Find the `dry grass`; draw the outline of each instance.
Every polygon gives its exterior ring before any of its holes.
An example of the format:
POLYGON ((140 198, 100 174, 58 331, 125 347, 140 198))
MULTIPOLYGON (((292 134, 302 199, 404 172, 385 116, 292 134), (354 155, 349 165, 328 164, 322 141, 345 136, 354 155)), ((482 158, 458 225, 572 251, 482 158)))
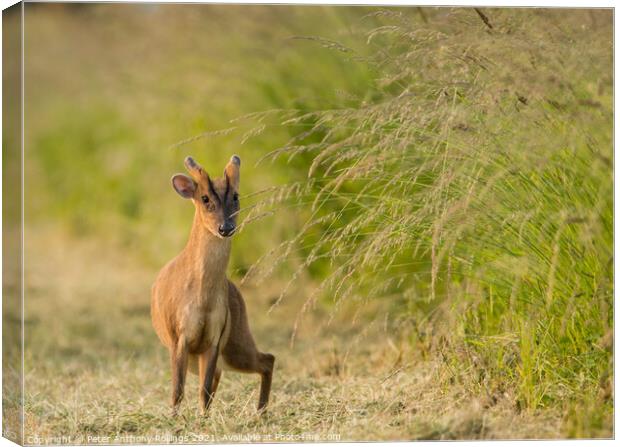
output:
POLYGON ((150 327, 147 292, 155 271, 146 270, 128 255, 87 242, 68 241, 60 232, 40 228, 28 230, 28 270, 29 298, 26 309, 26 443, 53 443, 62 435, 61 443, 158 442, 174 441, 197 442, 256 440, 395 440, 418 439, 545 438, 566 436, 567 416, 561 411, 518 411, 514 391, 495 392, 471 386, 473 371, 453 369, 438 355, 426 355, 421 346, 412 346, 403 335, 386 328, 381 309, 373 309, 374 319, 355 325, 337 318, 326 328, 327 315, 318 309, 304 318, 293 348, 290 344, 291 326, 286 322, 302 303, 303 290, 298 290, 298 300, 288 300, 269 315, 267 311, 277 295, 278 287, 243 288, 259 346, 277 355, 277 366, 269 412, 261 418, 255 412, 259 378, 225 372, 217 398, 207 419, 198 413, 197 379, 191 375, 180 417, 172 419, 168 405, 169 375, 167 356, 150 327), (46 245, 46 257, 36 256, 38 245, 46 245))
POLYGON ((610 414, 612 408, 609 389, 613 324, 613 232, 611 24, 609 11, 526 10, 491 10, 486 13, 467 8, 433 11, 427 24, 399 11, 383 12, 392 22, 365 33, 376 52, 363 60, 377 72, 367 97, 353 98, 347 107, 287 114, 279 121, 281 126, 304 125, 285 145, 271 152, 266 158, 305 161, 308 181, 282 187, 279 197, 270 190, 249 215, 264 212, 283 203, 298 210, 302 224, 297 234, 274 249, 248 273, 253 277, 269 276, 276 265, 295 258, 299 265, 278 301, 283 302, 299 275, 312 270, 322 283, 306 300, 308 310, 321 301, 352 302, 359 306, 369 301, 384 300, 403 317, 404 325, 419 331, 420 321, 429 321, 432 337, 446 336, 450 361, 470 365, 516 391, 519 405, 531 409, 560 407, 573 400, 610 414))

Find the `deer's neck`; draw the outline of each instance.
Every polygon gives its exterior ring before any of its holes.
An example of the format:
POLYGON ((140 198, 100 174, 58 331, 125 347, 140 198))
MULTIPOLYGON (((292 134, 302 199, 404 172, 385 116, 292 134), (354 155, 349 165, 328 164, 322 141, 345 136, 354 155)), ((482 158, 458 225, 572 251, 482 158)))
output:
POLYGON ((201 223, 199 213, 196 211, 189 239, 185 251, 192 265, 192 270, 202 284, 204 288, 221 287, 226 284, 226 270, 230 254, 231 242, 229 238, 222 239, 214 235, 201 223))

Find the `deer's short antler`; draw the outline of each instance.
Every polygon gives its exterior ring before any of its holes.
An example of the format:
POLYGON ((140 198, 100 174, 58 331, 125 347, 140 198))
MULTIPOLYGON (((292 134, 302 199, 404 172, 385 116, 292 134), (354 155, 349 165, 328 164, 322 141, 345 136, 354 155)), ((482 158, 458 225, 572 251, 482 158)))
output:
POLYGON ((224 172, 225 176, 228 180, 233 188, 236 190, 239 186, 240 176, 240 166, 241 160, 237 155, 233 155, 228 163, 225 168, 224 172))
POLYGON ((209 177, 205 170, 190 156, 187 156, 184 161, 185 166, 188 171, 192 177, 196 182, 200 182, 201 180, 208 179, 209 177))

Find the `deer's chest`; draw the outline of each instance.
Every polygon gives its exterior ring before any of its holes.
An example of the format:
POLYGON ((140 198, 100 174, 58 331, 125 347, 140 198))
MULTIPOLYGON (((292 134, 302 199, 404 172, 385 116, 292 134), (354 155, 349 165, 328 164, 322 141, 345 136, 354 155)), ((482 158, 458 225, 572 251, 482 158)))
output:
POLYGON ((182 331, 187 343, 190 353, 200 353, 206 351, 212 344, 217 343, 225 324, 226 316, 228 309, 226 305, 227 297, 224 290, 203 291, 189 298, 182 312, 181 320, 182 331))

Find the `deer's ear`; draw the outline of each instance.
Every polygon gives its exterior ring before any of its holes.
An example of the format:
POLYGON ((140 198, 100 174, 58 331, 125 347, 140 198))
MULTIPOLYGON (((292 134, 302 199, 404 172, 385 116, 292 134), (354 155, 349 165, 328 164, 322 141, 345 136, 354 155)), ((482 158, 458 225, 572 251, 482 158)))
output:
POLYGON ((172 177, 172 183, 173 187, 178 194, 182 197, 188 199, 193 197, 196 190, 196 183, 192 179, 187 176, 183 174, 177 174, 172 177))
POLYGON ((225 168, 224 172, 226 177, 230 184, 233 188, 233 190, 237 191, 239 187, 240 177, 240 166, 241 160, 237 155, 233 155, 228 163, 225 168))

